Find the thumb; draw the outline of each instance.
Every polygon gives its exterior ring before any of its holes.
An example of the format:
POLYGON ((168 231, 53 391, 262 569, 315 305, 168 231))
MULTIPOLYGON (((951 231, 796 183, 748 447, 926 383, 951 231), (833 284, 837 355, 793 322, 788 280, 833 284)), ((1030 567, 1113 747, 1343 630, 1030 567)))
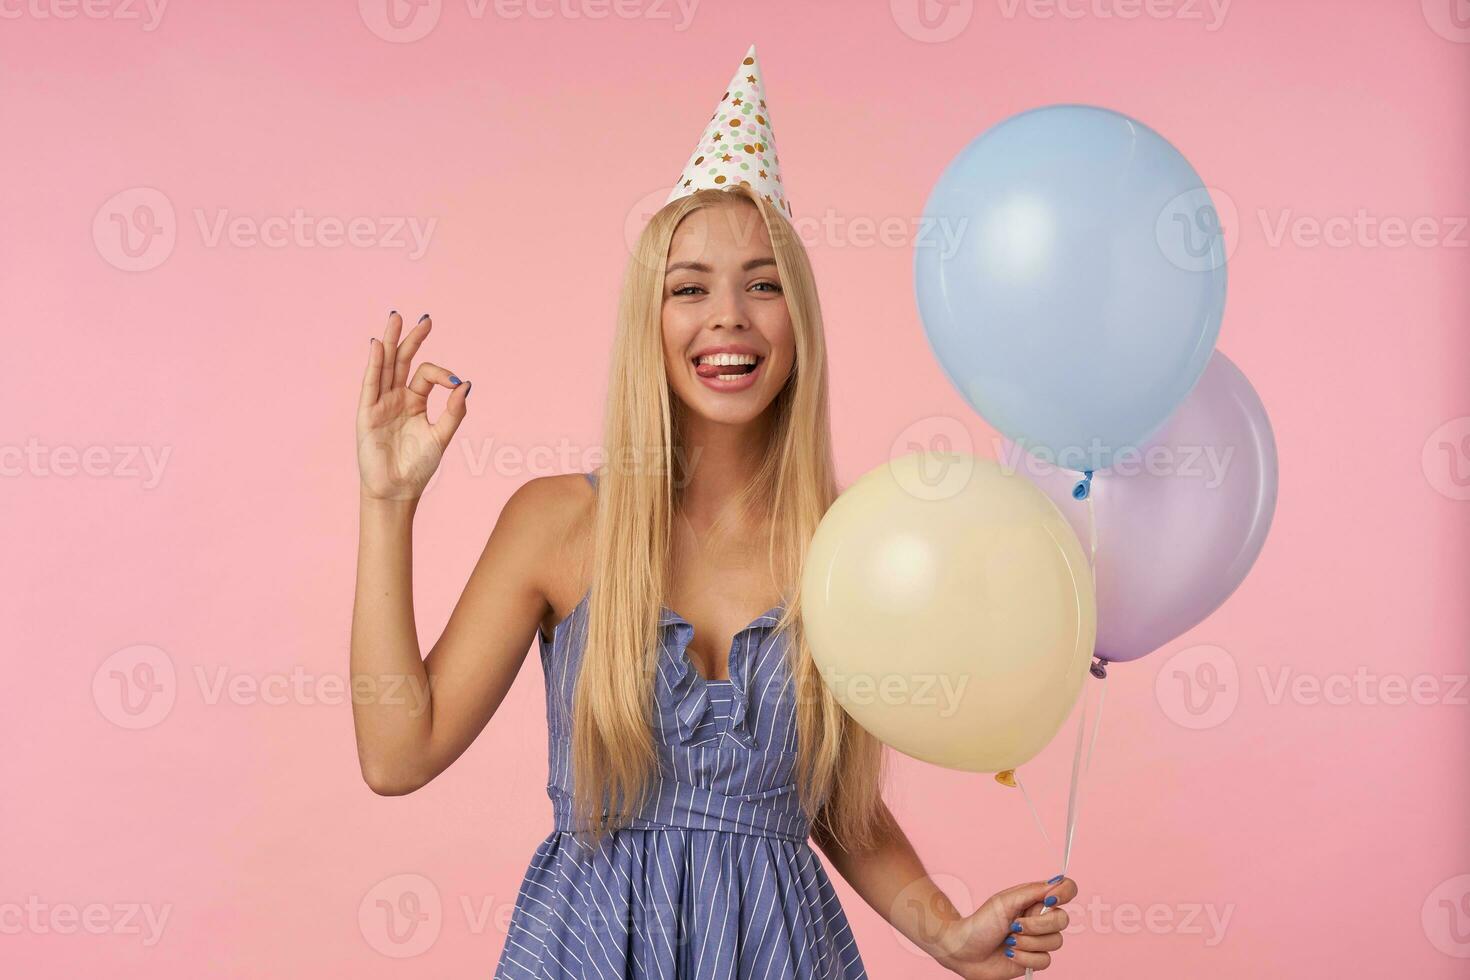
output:
POLYGON ((1029 913, 1028 910, 1042 902, 1053 886, 1044 881, 1026 883, 1009 888, 995 895, 995 899, 1010 918, 1016 918, 1029 913))
POLYGON ((433 434, 441 446, 447 447, 467 413, 466 402, 473 382, 465 381, 453 389, 442 411, 430 427, 433 434))

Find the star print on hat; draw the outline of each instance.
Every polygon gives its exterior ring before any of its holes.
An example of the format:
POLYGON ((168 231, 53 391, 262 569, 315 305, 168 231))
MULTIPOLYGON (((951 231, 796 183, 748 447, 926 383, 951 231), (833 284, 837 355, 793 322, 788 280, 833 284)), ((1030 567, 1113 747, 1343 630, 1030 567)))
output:
POLYGON ((752 44, 733 77, 665 204, 703 188, 722 188, 742 183, 747 184, 790 217, 791 207, 786 197, 768 111, 764 97, 763 76, 752 44))

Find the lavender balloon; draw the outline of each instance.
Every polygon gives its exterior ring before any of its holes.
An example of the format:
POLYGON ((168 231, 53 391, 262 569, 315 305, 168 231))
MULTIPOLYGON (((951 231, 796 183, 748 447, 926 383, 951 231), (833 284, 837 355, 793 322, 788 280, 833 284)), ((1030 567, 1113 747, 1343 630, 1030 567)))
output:
MULTIPOLYGON (((1097 657, 1110 662, 1136 661, 1198 625, 1234 592, 1260 554, 1274 514, 1278 476, 1275 442, 1263 404, 1243 373, 1217 349, 1199 381, 1164 426, 1137 451, 1118 455, 1112 468, 1094 473, 1089 491, 1096 518, 1097 657)), ((1043 462, 1005 439, 1002 467, 1021 470, 1057 504, 1087 548, 1091 535, 1088 500, 1074 498, 1078 474, 1043 462)))

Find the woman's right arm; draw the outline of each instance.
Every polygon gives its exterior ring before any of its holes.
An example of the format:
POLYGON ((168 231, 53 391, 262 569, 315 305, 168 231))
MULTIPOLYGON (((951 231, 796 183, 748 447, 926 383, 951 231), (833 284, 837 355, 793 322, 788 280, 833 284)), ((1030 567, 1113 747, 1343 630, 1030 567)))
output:
POLYGON ((548 604, 539 573, 545 568, 549 531, 561 530, 555 478, 533 479, 517 490, 507 502, 440 639, 424 659, 419 651, 412 599, 412 524, 418 501, 464 415, 468 386, 437 365, 422 362, 410 380, 411 360, 432 326, 426 316, 399 345, 402 320, 394 313, 381 343, 373 342, 358 411, 357 432, 361 481, 359 557, 352 622, 350 664, 354 726, 362 775, 373 791, 386 796, 408 794, 433 779, 466 749, 499 707, 524 659, 548 604), (451 389, 450 401, 432 425, 424 409, 435 384, 451 389))

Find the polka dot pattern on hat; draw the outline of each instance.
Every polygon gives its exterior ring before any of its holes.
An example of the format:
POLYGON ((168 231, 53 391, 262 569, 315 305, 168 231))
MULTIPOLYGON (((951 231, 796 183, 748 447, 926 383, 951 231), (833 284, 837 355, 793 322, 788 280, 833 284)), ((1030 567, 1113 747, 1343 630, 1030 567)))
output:
POLYGON ((719 188, 739 184, 749 185, 790 218, 793 213, 781 178, 780 164, 763 89, 763 76, 752 45, 741 62, 665 203, 704 188, 719 188))

